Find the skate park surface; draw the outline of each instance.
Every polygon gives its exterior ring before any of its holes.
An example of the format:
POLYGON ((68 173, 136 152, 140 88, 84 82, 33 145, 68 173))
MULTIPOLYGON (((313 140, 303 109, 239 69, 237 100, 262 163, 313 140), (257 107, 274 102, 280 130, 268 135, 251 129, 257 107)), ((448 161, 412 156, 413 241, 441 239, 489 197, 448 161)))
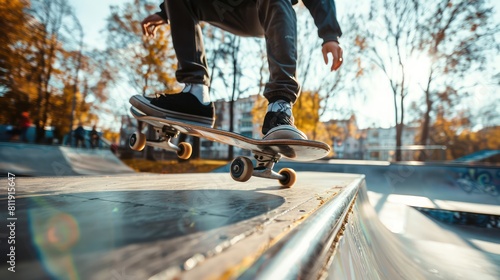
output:
MULTIPOLYGON (((313 163, 298 163, 281 161, 276 168, 289 167, 298 171, 298 182, 290 189, 280 188, 277 181, 255 178, 245 183, 234 182, 226 172, 228 167, 206 174, 122 174, 85 176, 67 173, 50 177, 16 178, 15 274, 8 271, 7 254, 10 249, 6 241, 10 233, 2 230, 0 238, 0 279, 250 279, 315 279, 320 278, 343 279, 500 279, 500 231, 498 223, 500 199, 495 190, 499 189, 499 167, 452 164, 392 164, 385 162, 320 161, 313 163), (441 221, 423 210, 435 210, 449 219, 441 221), (473 221, 470 215, 482 216, 481 222, 473 221)), ((0 209, 8 209, 7 187, 0 189, 0 209)), ((8 211, 0 211, 0 220, 7 224, 8 211)))

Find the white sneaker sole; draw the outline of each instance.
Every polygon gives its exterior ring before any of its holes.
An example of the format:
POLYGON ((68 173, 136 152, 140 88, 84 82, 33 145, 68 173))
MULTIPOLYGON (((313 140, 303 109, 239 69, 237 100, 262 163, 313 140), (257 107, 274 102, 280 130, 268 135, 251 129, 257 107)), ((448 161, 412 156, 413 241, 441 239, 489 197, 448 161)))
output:
POLYGON ((300 140, 307 140, 307 136, 302 132, 295 127, 291 125, 281 125, 271 129, 263 138, 263 140, 289 139, 300 140))

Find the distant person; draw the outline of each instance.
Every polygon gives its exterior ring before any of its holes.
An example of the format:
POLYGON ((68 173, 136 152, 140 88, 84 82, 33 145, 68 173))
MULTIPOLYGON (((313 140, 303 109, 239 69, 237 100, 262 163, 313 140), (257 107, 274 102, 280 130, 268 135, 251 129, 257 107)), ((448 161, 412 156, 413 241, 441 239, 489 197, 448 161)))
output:
POLYGON ((75 147, 79 147, 81 142, 81 147, 86 148, 85 139, 85 131, 81 123, 80 123, 76 130, 74 132, 75 143, 75 147))
POLYGON ((113 142, 112 144, 111 142, 110 149, 113 154, 117 154, 118 150, 118 146, 116 142, 113 142))
POLYGON ((90 141, 91 147, 92 149, 100 147, 99 146, 99 141, 100 137, 96 129, 96 126, 94 125, 91 132, 90 133, 90 141))
POLYGON ((17 126, 8 126, 7 128, 7 132, 10 136, 10 141, 15 141, 17 140, 23 142, 28 142, 27 135, 27 130, 31 127, 32 123, 30 117, 29 112, 22 112, 18 123, 17 126))
POLYGON ((21 114, 21 118, 19 126, 20 128, 20 140, 23 142, 28 142, 27 135, 27 130, 31 127, 32 123, 31 121, 29 112, 24 112, 21 114))

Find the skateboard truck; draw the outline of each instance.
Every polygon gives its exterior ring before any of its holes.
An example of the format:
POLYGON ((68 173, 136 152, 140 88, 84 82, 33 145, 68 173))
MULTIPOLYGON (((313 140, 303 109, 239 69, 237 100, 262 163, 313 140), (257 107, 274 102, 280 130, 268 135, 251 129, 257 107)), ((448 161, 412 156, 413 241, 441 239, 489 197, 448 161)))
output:
POLYGON ((230 168, 231 177, 235 180, 241 182, 248 181, 252 176, 271 179, 277 179, 283 187, 289 188, 296 182, 296 172, 292 169, 284 168, 277 172, 273 170, 274 165, 278 162, 281 157, 279 154, 273 155, 262 153, 254 152, 254 156, 257 161, 255 168, 252 162, 248 157, 239 156, 232 161, 230 168))
POLYGON ((163 126, 161 129, 156 127, 155 128, 157 136, 157 139, 147 139, 146 135, 138 131, 132 134, 129 139, 129 147, 134 150, 138 151, 142 151, 146 145, 153 147, 159 148, 170 151, 176 152, 180 159, 189 159, 192 153, 192 148, 191 144, 186 142, 182 142, 176 145, 171 142, 171 139, 178 136, 179 132, 167 126, 163 126))

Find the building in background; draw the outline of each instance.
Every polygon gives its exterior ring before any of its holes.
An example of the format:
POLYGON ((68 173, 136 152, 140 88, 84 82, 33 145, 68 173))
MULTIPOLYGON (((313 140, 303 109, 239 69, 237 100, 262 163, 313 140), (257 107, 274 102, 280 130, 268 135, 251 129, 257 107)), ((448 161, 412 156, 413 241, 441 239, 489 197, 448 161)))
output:
MULTIPOLYGON (((394 160, 396 144, 396 131, 395 126, 391 128, 370 128, 363 130, 366 137, 364 141, 365 151, 365 155, 363 159, 368 160, 385 160, 390 161, 394 160)), ((419 129, 418 127, 406 127, 403 129, 402 142, 402 161, 409 161, 414 160, 414 152, 410 149, 404 147, 410 147, 415 145, 415 139, 419 129)))
MULTIPOLYGON (((257 95, 253 95, 248 97, 239 99, 234 102, 233 132, 237 133, 250 138, 261 138, 260 125, 253 122, 252 109, 257 99, 257 95)), ((228 131, 230 130, 230 110, 231 102, 223 100, 219 100, 215 102, 216 112, 216 119, 215 128, 228 131)), ((201 153, 203 158, 215 158, 220 159, 228 157, 228 147, 227 145, 202 139, 202 146, 201 153)), ((249 151, 239 149, 241 148, 234 147, 234 155, 252 155, 249 151)))
POLYGON ((341 159, 363 159, 365 151, 364 146, 364 140, 362 132, 358 127, 354 113, 349 119, 341 120, 331 120, 325 123, 327 127, 333 128, 337 131, 331 134, 335 135, 332 140, 333 144, 334 157, 341 159))

